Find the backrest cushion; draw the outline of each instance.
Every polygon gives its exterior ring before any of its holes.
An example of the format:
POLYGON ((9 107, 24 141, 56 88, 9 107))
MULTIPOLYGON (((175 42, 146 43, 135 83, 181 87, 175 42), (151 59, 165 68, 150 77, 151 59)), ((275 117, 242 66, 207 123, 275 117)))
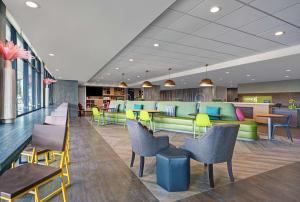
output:
POLYGON ((244 121, 245 119, 245 117, 241 109, 237 107, 236 110, 236 115, 239 121, 244 121))
POLYGON ((196 102, 190 102, 172 101, 161 101, 157 102, 157 110, 164 112, 166 112, 165 106, 176 106, 176 117, 192 117, 188 114, 195 114, 196 112, 196 102))
POLYGON ((207 106, 216 107, 220 107, 220 114, 222 115, 221 120, 232 120, 236 121, 237 119, 235 111, 235 108, 233 104, 232 103, 220 102, 201 102, 199 109, 199 113, 208 113, 206 112, 206 108, 207 106))
POLYGON ((143 109, 143 105, 141 104, 134 104, 133 107, 133 109, 138 110, 139 110, 143 109))
POLYGON ((165 106, 165 114, 166 116, 170 116, 175 117, 176 115, 176 106, 168 105, 170 106, 165 106))

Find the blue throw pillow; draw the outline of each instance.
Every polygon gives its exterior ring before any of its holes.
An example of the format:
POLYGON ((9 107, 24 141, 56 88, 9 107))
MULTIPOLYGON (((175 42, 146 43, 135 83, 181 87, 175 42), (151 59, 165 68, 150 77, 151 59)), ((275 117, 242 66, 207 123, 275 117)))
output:
POLYGON ((165 112, 166 116, 170 116, 175 117, 176 115, 176 106, 165 106, 165 112))
POLYGON ((142 110, 143 109, 143 105, 141 104, 134 104, 133 107, 133 109, 138 110, 142 110))
POLYGON ((206 108, 206 112, 209 116, 211 121, 212 120, 220 120, 220 119, 219 117, 211 116, 209 115, 220 115, 220 107, 213 107, 207 106, 206 108))

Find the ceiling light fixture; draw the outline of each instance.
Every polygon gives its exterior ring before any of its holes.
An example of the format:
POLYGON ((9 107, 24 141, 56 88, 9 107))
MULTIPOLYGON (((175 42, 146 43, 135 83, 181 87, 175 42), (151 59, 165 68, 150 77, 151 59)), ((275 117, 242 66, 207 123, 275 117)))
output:
POLYGON ((47 54, 52 57, 56 55, 52 53, 51 53, 47 54))
POLYGON ((40 6, 35 2, 31 1, 27 1, 25 2, 26 6, 27 6, 31 8, 37 8, 40 6))
POLYGON ((118 70, 121 68, 117 67, 114 69, 118 70))
MULTIPOLYGON (((143 82, 142 87, 145 88, 149 88, 153 87, 152 83, 150 81, 146 80, 146 81, 143 82)), ((147 79, 147 75, 149 71, 147 69, 145 72, 145 78, 147 79)))
POLYGON ((280 36, 284 34, 286 32, 281 31, 277 31, 277 33, 276 31, 274 35, 276 36, 280 36))
POLYGON ((164 82, 164 86, 167 87, 172 87, 176 86, 176 85, 175 81, 171 80, 170 77, 170 73, 172 69, 173 68, 170 68, 168 69, 169 73, 169 79, 164 82))
POLYGON ((248 74, 245 76, 249 77, 252 75, 248 74))
POLYGON ((254 81, 256 79, 253 78, 250 80, 254 81))
POLYGON ((289 72, 291 71, 291 69, 287 69, 284 71, 289 72))
POLYGON ((140 78, 139 74, 138 76, 137 74, 137 78, 140 78))
POLYGON ((60 69, 56 69, 57 73, 59 70, 60 69))
POLYGON ((122 88, 127 88, 128 86, 126 82, 124 82, 124 79, 125 73, 122 73, 122 80, 119 84, 119 87, 122 88))
POLYGON ((210 8, 210 12, 212 13, 216 13, 220 11, 221 9, 221 8, 217 6, 214 6, 210 8))
POLYGON ((129 58, 129 62, 133 62, 133 61, 132 57, 130 60, 129 58))
POLYGON ((205 74, 206 74, 204 79, 202 79, 199 85, 201 87, 210 87, 214 86, 214 84, 212 80, 207 77, 207 70, 208 64, 206 64, 205 67, 206 67, 206 71, 205 74))
POLYGON ((226 72, 224 73, 229 74, 231 72, 226 72))
POLYGON ((289 78, 289 76, 287 75, 284 77, 289 78))
POLYGON ((159 45, 160 44, 156 43, 152 45, 155 47, 159 47, 159 45))

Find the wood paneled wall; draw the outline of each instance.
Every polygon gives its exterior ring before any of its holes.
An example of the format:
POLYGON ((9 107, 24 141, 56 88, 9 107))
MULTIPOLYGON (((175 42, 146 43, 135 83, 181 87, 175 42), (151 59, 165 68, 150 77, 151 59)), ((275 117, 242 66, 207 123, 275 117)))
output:
POLYGON ((160 86, 158 85, 153 85, 153 87, 149 88, 143 88, 143 99, 147 101, 159 101, 160 99, 160 86))
POLYGON ((160 100, 163 101, 198 101, 203 100, 202 89, 198 88, 191 88, 189 89, 182 89, 168 90, 164 90, 160 92, 160 100))

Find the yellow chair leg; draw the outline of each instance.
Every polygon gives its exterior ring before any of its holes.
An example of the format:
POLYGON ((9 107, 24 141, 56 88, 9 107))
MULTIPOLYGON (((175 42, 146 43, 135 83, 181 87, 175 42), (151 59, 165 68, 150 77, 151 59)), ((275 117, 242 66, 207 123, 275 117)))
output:
POLYGON ((49 153, 47 151, 44 155, 45 161, 45 165, 48 166, 49 165, 49 161, 48 157, 49 153))
POLYGON ((39 193, 38 187, 35 187, 34 191, 35 195, 35 202, 40 202, 39 193))
POLYGON ((195 123, 194 121, 193 128, 194 140, 196 137, 196 128, 195 123))
POLYGON ((61 174, 61 188, 63 197, 63 201, 66 202, 67 202, 67 197, 66 190, 63 178, 63 174, 61 174))

